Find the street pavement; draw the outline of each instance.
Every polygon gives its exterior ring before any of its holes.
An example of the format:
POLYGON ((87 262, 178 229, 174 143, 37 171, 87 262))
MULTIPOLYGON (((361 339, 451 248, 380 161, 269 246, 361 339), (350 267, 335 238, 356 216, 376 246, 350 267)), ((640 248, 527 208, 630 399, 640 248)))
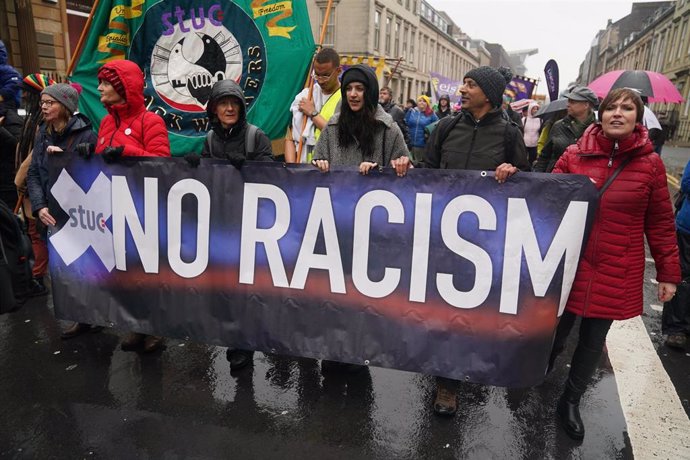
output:
MULTIPOLYGON (((256 353, 254 366, 232 375, 225 357, 225 349, 171 338, 162 352, 148 355, 120 351, 121 332, 108 329, 62 342, 58 336, 65 324, 54 318, 50 296, 33 300, 18 312, 0 317, 0 458, 59 459, 307 458, 324 459, 515 459, 648 459, 690 459, 690 349, 683 352, 666 349, 660 329, 661 307, 656 300, 653 263, 648 258, 645 288, 645 311, 643 317, 614 324, 607 341, 607 351, 580 408, 587 430, 584 443, 572 442, 559 427, 554 415, 556 401, 563 387, 576 333, 542 385, 522 390, 458 383, 459 413, 451 419, 434 416, 431 406, 436 386, 431 376, 374 367, 355 375, 321 375, 319 361, 256 353)), ((662 157, 667 165, 671 192, 690 156, 690 150, 665 146, 662 157)))

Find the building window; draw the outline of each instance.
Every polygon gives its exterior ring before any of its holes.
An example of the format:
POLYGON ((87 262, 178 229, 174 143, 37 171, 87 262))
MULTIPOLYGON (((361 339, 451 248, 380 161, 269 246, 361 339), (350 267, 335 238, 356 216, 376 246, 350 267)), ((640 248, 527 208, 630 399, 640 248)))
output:
POLYGON ((671 37, 669 41, 669 45, 668 62, 671 62, 673 59, 673 48, 676 42, 678 28, 676 27, 675 27, 672 32, 671 37))
POLYGON ((394 57, 397 57, 396 58, 400 56, 400 40, 401 26, 401 22, 400 20, 396 20, 395 31, 395 42, 394 51, 395 49, 394 57))
POLYGON ((682 51, 683 46, 686 38, 687 28, 688 23, 686 20, 682 25, 680 35, 678 39, 678 43, 676 55, 676 59, 680 58, 682 51))
POLYGON ((410 41, 410 47, 409 60, 410 64, 414 64, 415 60, 415 44, 416 34, 415 30, 411 30, 410 41))
POLYGON ((406 2, 405 6, 408 11, 410 10, 410 0, 406 0, 406 2))
POLYGON ((381 12, 377 10, 376 12, 375 10, 374 32, 374 49, 379 51, 380 47, 380 42, 381 12))
POLYGON ((402 51, 401 55, 405 58, 407 57, 408 46, 407 46, 409 35, 409 25, 406 23, 404 27, 403 35, 402 40, 402 51))
POLYGON ((385 47, 385 51, 386 55, 390 55, 391 49, 391 35, 392 17, 387 15, 386 20, 386 28, 385 47))
MULTIPOLYGON (((332 6, 328 20, 328 23, 326 27, 326 33, 324 39, 324 46, 329 47, 335 48, 335 22, 336 8, 332 6)), ((326 7, 320 9, 319 30, 322 30, 326 12, 326 7)))

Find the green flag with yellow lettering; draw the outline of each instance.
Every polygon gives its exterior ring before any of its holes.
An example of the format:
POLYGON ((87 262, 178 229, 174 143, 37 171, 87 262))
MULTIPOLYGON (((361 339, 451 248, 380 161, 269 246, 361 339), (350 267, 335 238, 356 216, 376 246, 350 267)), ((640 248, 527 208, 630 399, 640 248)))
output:
POLYGON ((173 156, 200 151, 209 126, 206 106, 211 87, 219 80, 231 79, 237 82, 244 91, 247 102, 248 121, 258 126, 273 139, 283 136, 290 119, 289 105, 302 87, 314 50, 314 43, 305 0, 101 0, 93 14, 93 20, 71 79, 83 86, 79 109, 97 126, 106 113, 98 93, 97 71, 106 62, 117 59, 129 59, 139 64, 145 75, 145 99, 148 109, 162 116, 167 125, 173 156))

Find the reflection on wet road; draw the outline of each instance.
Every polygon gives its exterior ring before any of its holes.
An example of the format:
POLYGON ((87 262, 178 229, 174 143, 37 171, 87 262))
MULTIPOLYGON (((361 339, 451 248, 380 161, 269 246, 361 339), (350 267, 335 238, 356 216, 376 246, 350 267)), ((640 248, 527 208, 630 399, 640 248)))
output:
POLYGON ((89 333, 68 341, 59 340, 59 326, 44 299, 36 300, 17 313, 0 317, 0 395, 3 415, 0 421, 0 457, 17 458, 266 458, 530 458, 633 458, 633 450, 626 436, 626 422, 620 406, 615 378, 605 357, 592 386, 583 399, 582 412, 588 432, 581 446, 569 439, 558 426, 553 411, 567 373, 566 353, 542 386, 524 389, 506 389, 459 382, 459 411, 455 418, 439 418, 433 414, 434 378, 418 374, 377 368, 356 374, 322 376, 318 361, 256 353, 254 366, 232 376, 222 348, 170 339, 164 352, 148 356, 119 350, 120 334, 110 330, 99 333, 89 333))

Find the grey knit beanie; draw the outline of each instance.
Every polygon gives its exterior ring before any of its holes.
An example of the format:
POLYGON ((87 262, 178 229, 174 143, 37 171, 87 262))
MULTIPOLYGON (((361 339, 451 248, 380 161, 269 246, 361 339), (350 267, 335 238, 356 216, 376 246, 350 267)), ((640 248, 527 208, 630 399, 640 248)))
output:
POLYGON ((488 66, 483 66, 469 71, 464 77, 473 79, 480 87, 493 107, 501 106, 503 94, 507 85, 512 80, 512 74, 508 68, 500 67, 498 70, 488 66))
POLYGON ((70 85, 65 83, 58 83, 49 86, 44 89, 41 94, 45 94, 52 97, 66 107, 70 113, 76 112, 78 108, 79 96, 77 90, 70 85))

